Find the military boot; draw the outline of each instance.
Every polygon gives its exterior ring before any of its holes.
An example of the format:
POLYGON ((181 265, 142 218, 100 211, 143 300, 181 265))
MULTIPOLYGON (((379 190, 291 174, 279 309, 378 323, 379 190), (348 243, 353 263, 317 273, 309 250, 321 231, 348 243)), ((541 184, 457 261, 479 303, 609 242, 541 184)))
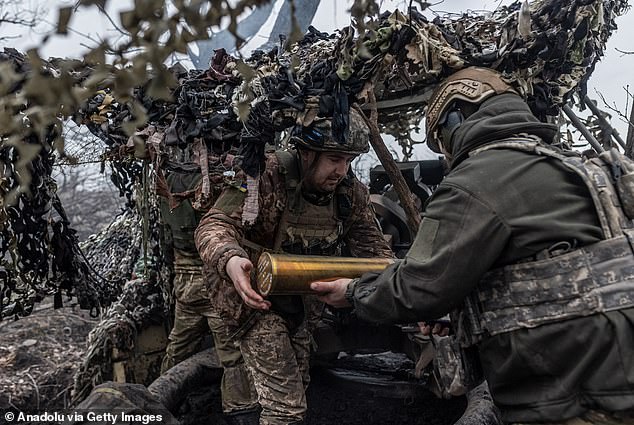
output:
POLYGON ((228 425, 259 425, 260 408, 256 407, 258 408, 246 409, 223 414, 224 419, 228 425))

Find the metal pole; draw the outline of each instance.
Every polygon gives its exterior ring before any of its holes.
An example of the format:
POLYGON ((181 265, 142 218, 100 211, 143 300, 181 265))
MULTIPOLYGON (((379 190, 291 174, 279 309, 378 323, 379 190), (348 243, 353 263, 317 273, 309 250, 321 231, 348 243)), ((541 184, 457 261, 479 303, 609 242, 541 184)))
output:
POLYGON ((614 138, 617 143, 624 149, 626 145, 616 129, 610 125, 603 115, 603 111, 598 108, 595 103, 586 96, 584 99, 584 103, 588 106, 595 116, 600 120, 602 124, 611 127, 611 134, 614 138))
POLYGON ((600 153, 604 151, 604 149, 601 145, 596 139, 588 130, 585 126, 568 105, 564 105, 562 108, 564 112, 572 122, 573 124, 581 133, 595 150, 600 153))

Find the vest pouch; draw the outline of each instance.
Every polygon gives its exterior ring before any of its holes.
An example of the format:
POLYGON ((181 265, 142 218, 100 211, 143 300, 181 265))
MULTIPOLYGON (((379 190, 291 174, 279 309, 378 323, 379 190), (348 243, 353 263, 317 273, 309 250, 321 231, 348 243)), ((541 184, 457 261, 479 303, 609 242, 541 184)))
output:
POLYGON ((474 388, 484 380, 477 351, 477 347, 463 347, 454 336, 441 337, 432 336, 435 348, 435 356, 433 360, 433 372, 430 381, 430 389, 437 397, 447 399, 452 397, 464 395, 470 390, 474 388))
MULTIPOLYGON (((190 253, 198 253, 194 241, 194 232, 204 213, 196 210, 192 206, 192 198, 182 199, 179 204, 172 209, 167 199, 161 199, 161 217, 163 222, 168 226, 171 233, 171 240, 174 248, 190 253)), ((194 189, 201 179, 200 174, 191 174, 172 172, 166 178, 169 189, 172 194, 181 194, 194 189)))
POLYGON ((614 180, 617 193, 624 213, 630 220, 634 219, 634 161, 624 155, 614 148, 601 153, 599 157, 603 162, 614 180))
POLYGON ((618 179, 616 184, 618 193, 624 213, 630 219, 634 219, 634 172, 623 175, 618 179))
POLYGON ((462 351, 459 345, 453 337, 433 337, 435 348, 435 356, 433 360, 433 372, 430 382, 431 390, 438 398, 448 399, 455 396, 461 396, 467 392, 467 388, 465 380, 465 372, 462 359, 462 351))

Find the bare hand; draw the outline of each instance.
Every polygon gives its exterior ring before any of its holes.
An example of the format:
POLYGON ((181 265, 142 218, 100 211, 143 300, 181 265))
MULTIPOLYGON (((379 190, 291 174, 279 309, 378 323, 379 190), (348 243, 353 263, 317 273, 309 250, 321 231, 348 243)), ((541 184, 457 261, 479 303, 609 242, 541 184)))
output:
POLYGON ((250 260, 239 256, 233 256, 228 260, 226 267, 227 274, 231 279, 236 290, 243 300, 249 307, 260 310, 268 310, 272 306, 270 302, 263 299, 263 297, 254 290, 251 284, 250 274, 254 266, 250 260))
POLYGON ((441 336, 448 336, 450 329, 450 324, 442 322, 433 322, 429 323, 425 322, 418 322, 418 325, 423 335, 427 336, 431 334, 441 336))
POLYGON ((335 308, 339 308, 352 307, 345 298, 345 293, 348 285, 352 279, 346 278, 342 278, 331 281, 322 281, 312 282, 310 287, 314 291, 319 293, 317 297, 320 301, 324 302, 335 308))

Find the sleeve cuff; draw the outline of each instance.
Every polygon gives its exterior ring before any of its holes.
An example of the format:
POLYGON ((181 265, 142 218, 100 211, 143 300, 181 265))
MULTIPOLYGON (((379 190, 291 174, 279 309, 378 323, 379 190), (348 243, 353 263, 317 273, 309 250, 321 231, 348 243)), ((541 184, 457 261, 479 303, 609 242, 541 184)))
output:
POLYGON ((221 278, 226 280, 230 280, 230 279, 226 272, 226 266, 231 257, 238 256, 245 258, 249 258, 248 255, 244 249, 237 245, 226 247, 219 255, 219 259, 217 264, 216 269, 218 273, 221 278))
POLYGON ((359 279, 352 279, 348 284, 345 291, 344 296, 345 300, 349 303, 351 307, 354 307, 354 292, 357 282, 358 284, 359 279))

